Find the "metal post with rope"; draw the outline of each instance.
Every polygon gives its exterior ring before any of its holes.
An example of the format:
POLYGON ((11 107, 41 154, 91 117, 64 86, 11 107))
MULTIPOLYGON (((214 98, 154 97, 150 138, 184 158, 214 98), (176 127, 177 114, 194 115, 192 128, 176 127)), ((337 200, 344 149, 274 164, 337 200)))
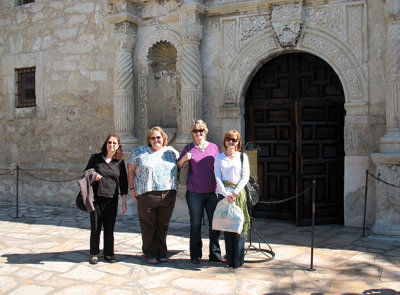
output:
POLYGON ((363 224, 363 228, 362 237, 366 237, 365 230, 366 232, 366 218, 367 202, 368 188, 369 176, 370 176, 377 181, 389 186, 396 188, 400 188, 400 186, 388 182, 378 177, 373 174, 367 169, 366 172, 365 194, 364 199, 364 209, 363 224))

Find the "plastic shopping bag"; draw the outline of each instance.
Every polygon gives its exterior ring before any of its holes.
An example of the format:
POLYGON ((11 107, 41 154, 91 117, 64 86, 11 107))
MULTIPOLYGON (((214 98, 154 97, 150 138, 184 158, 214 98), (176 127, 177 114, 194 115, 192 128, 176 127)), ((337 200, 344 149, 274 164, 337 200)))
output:
POLYGON ((214 212, 212 224, 212 229, 220 231, 232 232, 240 234, 243 230, 244 216, 243 212, 240 207, 239 207, 233 202, 228 202, 225 197, 223 200, 219 201, 214 212))

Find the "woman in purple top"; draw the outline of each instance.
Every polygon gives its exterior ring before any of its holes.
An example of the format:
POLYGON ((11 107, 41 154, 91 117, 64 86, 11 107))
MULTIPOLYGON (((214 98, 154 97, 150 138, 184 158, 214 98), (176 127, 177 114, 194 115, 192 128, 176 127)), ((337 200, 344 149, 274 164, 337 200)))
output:
POLYGON ((221 257, 221 251, 219 243, 220 232, 211 230, 212 220, 214 211, 219 200, 216 191, 216 182, 214 174, 214 161, 217 154, 219 153, 218 148, 215 144, 207 141, 206 136, 208 132, 207 125, 201 120, 194 120, 190 128, 194 141, 186 146, 182 151, 178 160, 178 167, 181 168, 185 161, 190 161, 191 168, 187 184, 187 189, 186 198, 188 206, 190 218, 190 250, 191 262, 195 264, 199 264, 202 257, 202 247, 201 230, 203 213, 205 208, 209 224, 209 260, 215 262, 222 262, 227 261, 221 257))

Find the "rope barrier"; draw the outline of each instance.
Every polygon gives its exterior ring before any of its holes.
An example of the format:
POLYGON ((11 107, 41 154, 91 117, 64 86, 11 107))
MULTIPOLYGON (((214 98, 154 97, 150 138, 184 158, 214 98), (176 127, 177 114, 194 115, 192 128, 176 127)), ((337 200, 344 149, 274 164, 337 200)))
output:
POLYGON ((378 177, 373 174, 368 170, 367 170, 369 175, 378 181, 390 186, 397 188, 400 188, 400 186, 393 184, 390 183, 378 177))
POLYGON ((21 168, 18 169, 23 172, 27 175, 31 176, 33 178, 44 181, 49 182, 53 182, 58 183, 63 182, 67 182, 79 179, 80 177, 81 176, 70 179, 62 180, 53 180, 41 178, 34 175, 33 175, 25 170, 21 168))
POLYGON ((11 170, 10 170, 4 173, 0 173, 0 176, 8 174, 10 174, 16 170, 17 169, 13 169, 11 170))
POLYGON ((278 204, 286 202, 296 198, 303 195, 307 192, 311 190, 312 188, 312 186, 305 190, 295 195, 285 199, 277 201, 258 201, 257 204, 263 204, 267 205, 274 204, 278 204))
POLYGON ((367 205, 368 187, 369 180, 368 177, 370 176, 376 180, 377 181, 395 188, 400 188, 400 186, 388 182, 378 177, 373 174, 367 169, 366 172, 365 188, 364 197, 364 207, 363 226, 363 231, 361 236, 364 237, 366 237, 365 230, 366 232, 366 213, 367 205))

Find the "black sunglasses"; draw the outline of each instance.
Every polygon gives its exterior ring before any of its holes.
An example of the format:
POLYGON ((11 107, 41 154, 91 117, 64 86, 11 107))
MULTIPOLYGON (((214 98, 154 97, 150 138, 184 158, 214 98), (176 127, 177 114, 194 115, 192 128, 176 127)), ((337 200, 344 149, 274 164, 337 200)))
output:
POLYGON ((158 140, 162 138, 161 136, 157 136, 155 137, 151 137, 151 140, 155 140, 158 139, 158 140))
POLYGON ((238 140, 237 138, 232 138, 228 137, 224 140, 228 142, 231 141, 235 143, 239 141, 238 140))
POLYGON ((196 134, 197 133, 203 133, 204 131, 204 129, 198 129, 200 130, 194 129, 193 128, 192 133, 196 134))

